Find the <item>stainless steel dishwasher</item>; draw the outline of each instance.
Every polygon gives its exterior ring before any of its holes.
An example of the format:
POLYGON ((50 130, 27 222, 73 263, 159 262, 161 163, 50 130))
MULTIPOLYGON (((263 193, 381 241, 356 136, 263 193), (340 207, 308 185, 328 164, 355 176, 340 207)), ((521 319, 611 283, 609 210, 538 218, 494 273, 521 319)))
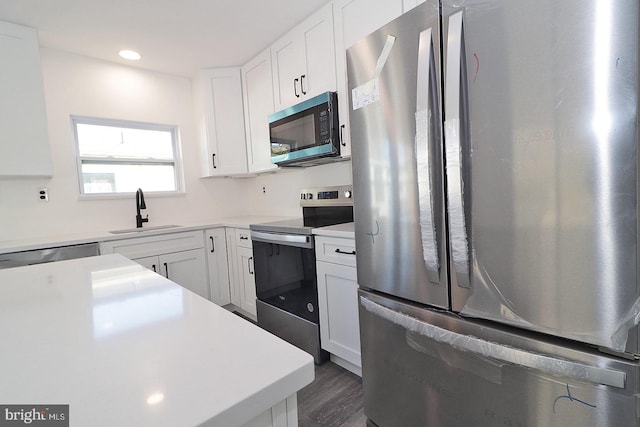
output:
POLYGON ((15 252, 0 254, 0 269, 3 269, 45 263, 99 255, 99 243, 87 243, 85 244, 72 245, 15 252))

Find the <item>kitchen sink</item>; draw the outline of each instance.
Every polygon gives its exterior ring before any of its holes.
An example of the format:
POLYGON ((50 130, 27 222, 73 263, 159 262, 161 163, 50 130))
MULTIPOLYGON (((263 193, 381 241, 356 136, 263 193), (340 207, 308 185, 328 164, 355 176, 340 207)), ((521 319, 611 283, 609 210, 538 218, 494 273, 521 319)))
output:
POLYGON ((158 230, 171 228, 180 227, 179 225, 161 225, 159 226, 154 226, 138 228, 134 228, 108 231, 110 232, 108 233, 115 234, 121 234, 141 232, 148 231, 158 230))

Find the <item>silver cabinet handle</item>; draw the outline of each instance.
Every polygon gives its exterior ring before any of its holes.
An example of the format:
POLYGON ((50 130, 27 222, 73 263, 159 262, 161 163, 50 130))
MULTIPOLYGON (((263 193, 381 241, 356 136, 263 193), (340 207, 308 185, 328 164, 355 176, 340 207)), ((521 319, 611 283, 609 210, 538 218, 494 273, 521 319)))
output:
POLYGON ((211 244, 211 248, 210 253, 214 253, 215 251, 214 240, 213 236, 208 237, 210 238, 211 244))
POLYGON ((360 302, 365 309, 375 315, 436 342, 443 343, 461 351, 467 352, 513 365, 532 369, 553 376, 559 376, 571 378, 580 381, 587 381, 594 384, 601 384, 613 387, 625 388, 626 373, 621 371, 593 366, 569 360, 560 359, 507 346, 483 340, 473 336, 460 334, 431 324, 379 304, 361 295, 360 302))
POLYGON ((249 257, 248 260, 248 270, 249 274, 253 275, 254 273, 254 271, 252 269, 252 265, 253 257, 249 257))
POLYGON ((163 263, 165 270, 165 274, 166 278, 169 278, 168 268, 168 264, 166 263, 167 262, 163 263))
POLYGON ((463 20, 463 12, 459 12, 449 17, 449 26, 447 38, 447 56, 445 80, 445 136, 447 191, 448 201, 449 233, 451 245, 451 255, 459 287, 469 287, 469 254, 463 193, 462 159, 463 155, 462 137, 463 127, 461 109, 465 107, 462 98, 466 93, 466 68, 464 59, 463 20))
POLYGON ((433 41, 432 28, 421 32, 419 36, 416 105, 416 155, 418 178, 419 203, 423 256, 429 280, 435 283, 440 282, 438 247, 435 225, 432 174, 430 148, 434 146, 433 141, 439 134, 430 128, 430 123, 440 123, 437 84, 433 51, 433 41))

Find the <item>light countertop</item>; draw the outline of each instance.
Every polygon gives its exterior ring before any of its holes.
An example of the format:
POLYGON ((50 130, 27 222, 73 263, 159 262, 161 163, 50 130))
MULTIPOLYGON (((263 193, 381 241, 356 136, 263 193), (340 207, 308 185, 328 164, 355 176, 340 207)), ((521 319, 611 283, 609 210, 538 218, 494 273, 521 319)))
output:
POLYGON ((116 254, 0 270, 0 335, 3 341, 0 356, 0 401, 6 404, 69 404, 71 426, 114 426, 188 426, 202 424, 230 427, 242 424, 294 393, 312 381, 314 376, 313 357, 229 312, 133 262, 116 254))
MULTIPOLYGON (((133 232, 121 234, 114 234, 105 229, 93 232, 75 233, 70 233, 62 235, 0 241, 0 254, 52 247, 72 245, 95 242, 109 241, 140 237, 173 233, 220 227, 249 228, 250 224, 285 220, 293 218, 289 216, 239 216, 189 222, 188 224, 177 223, 178 227, 158 229, 151 229, 155 226, 162 226, 166 224, 155 224, 145 225, 140 232, 133 232)), ((119 227, 125 230, 129 227, 119 227)))
POLYGON ((347 238, 354 239, 355 237, 354 225, 354 222, 345 223, 329 226, 312 229, 313 234, 320 236, 347 238))

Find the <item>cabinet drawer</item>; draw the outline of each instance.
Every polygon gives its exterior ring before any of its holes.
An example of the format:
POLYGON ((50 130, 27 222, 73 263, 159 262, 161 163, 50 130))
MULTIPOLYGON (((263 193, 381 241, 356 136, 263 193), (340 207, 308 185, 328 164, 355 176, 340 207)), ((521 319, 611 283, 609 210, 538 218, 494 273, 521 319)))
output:
POLYGON ((356 266, 355 245, 354 239, 316 236, 316 257, 317 261, 322 261, 349 266, 356 266))
POLYGON ((235 229, 236 245, 239 247, 252 248, 252 244, 250 230, 246 229, 235 229))

